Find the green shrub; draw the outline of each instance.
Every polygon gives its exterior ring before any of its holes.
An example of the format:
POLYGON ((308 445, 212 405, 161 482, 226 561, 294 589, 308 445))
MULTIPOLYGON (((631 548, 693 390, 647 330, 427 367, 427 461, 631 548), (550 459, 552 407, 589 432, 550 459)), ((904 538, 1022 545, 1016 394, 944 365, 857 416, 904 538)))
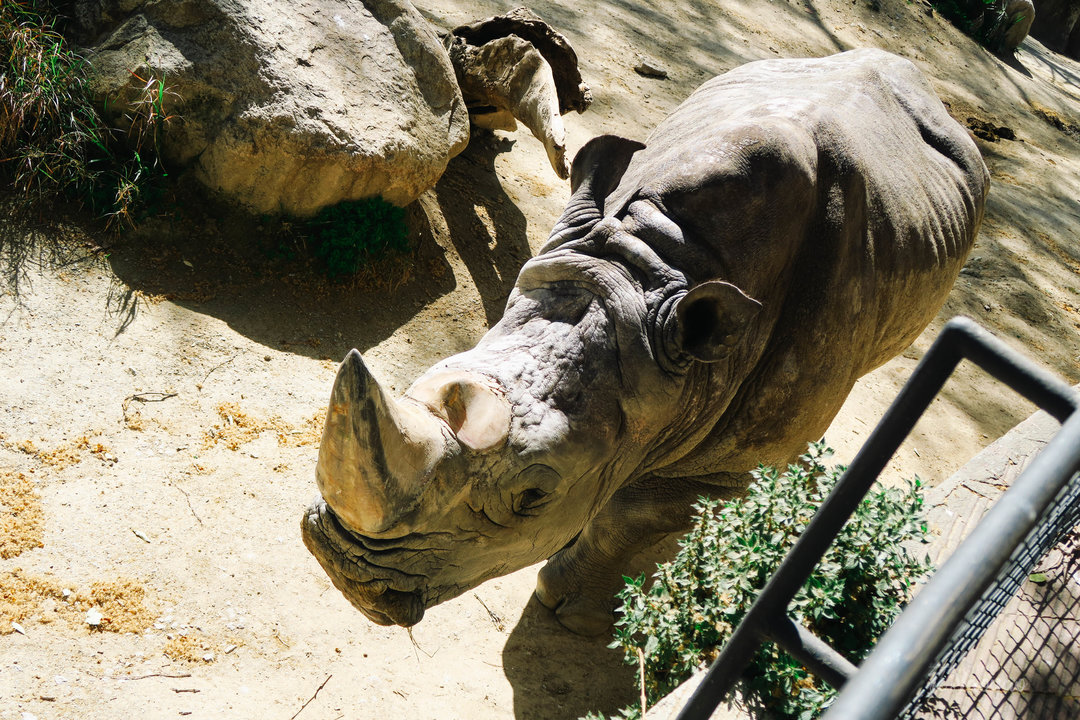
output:
POLYGON ((325 208, 305 224, 303 232, 311 238, 314 255, 321 260, 329 277, 352 276, 365 267, 390 257, 404 255, 410 250, 404 210, 379 198, 375 197, 357 201, 349 201, 325 208))
MULTIPOLYGON (((753 481, 744 498, 722 504, 702 498, 693 527, 683 540, 675 560, 660 566, 651 587, 646 587, 644 576, 631 580, 619 594, 623 603, 612 646, 624 648, 627 662, 636 666, 643 657, 646 696, 650 704, 668 693, 700 667, 710 664, 842 473, 843 467, 827 468, 821 463, 832 453, 822 444, 812 444, 798 464, 781 473, 763 466, 753 472, 753 481)), ((878 485, 865 498, 791 604, 789 614, 857 664, 905 605, 913 585, 930 572, 929 562, 912 557, 904 545, 912 540, 927 541, 920 482, 917 478, 904 489, 887 489, 878 485)), ((742 696, 753 713, 791 720, 815 718, 835 693, 772 643, 765 643, 753 658, 741 682, 742 696)), ((620 717, 640 717, 640 708, 629 706, 620 717)))

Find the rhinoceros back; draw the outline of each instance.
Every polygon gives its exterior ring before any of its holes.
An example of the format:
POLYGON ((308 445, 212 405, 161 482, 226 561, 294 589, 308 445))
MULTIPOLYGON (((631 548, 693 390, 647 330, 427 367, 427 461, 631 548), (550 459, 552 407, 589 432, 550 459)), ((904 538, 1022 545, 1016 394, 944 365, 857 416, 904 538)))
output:
POLYGON ((657 240, 657 253, 694 283, 717 278, 732 282, 760 301, 765 309, 761 338, 736 375, 710 378, 710 404, 700 416, 707 427, 695 449, 655 473, 669 476, 738 475, 761 462, 785 463, 826 429, 857 378, 907 348, 940 309, 972 245, 981 220, 988 183, 987 170, 969 134, 950 117, 924 77, 910 62, 880 50, 858 50, 816 60, 770 60, 748 64, 704 84, 653 131, 604 205, 605 215, 632 216, 637 200, 651 203, 677 222, 683 236, 657 240))

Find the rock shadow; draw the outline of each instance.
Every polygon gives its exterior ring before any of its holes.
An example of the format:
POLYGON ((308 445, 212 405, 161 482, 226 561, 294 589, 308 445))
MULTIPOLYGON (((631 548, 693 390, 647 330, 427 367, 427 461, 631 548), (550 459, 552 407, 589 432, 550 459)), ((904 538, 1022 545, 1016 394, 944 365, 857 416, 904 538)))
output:
POLYGON ((279 222, 239 215, 180 189, 181 196, 168 203, 169 213, 148 220, 137 232, 109 249, 108 260, 118 284, 109 295, 108 310, 115 320, 117 335, 124 331, 140 310, 141 300, 165 299, 190 310, 223 320, 235 331, 263 345, 311 357, 339 359, 354 347, 363 351, 383 341, 427 305, 455 288, 455 279, 443 249, 435 242, 431 223, 420 201, 405 209, 414 249, 410 256, 372 267, 370 282, 337 282, 327 278, 305 258, 304 240, 281 230, 279 222))
POLYGON ((447 226, 450 241, 465 264, 481 297, 488 326, 494 325, 502 316, 507 299, 521 267, 532 255, 527 236, 527 222, 524 215, 502 187, 494 165, 497 155, 511 151, 515 140, 476 130, 466 150, 452 160, 435 189, 438 202, 447 226))

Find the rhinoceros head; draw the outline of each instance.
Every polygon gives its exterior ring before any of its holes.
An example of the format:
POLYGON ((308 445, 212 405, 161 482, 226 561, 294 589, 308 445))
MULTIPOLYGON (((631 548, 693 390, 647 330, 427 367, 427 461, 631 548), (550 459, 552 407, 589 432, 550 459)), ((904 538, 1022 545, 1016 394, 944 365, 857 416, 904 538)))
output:
POLYGON ((354 349, 344 360, 334 384, 316 470, 321 497, 307 510, 302 524, 305 543, 348 599, 375 623, 409 626, 421 620, 425 609, 490 579, 549 557, 572 541, 619 488, 690 447, 699 428, 693 415, 695 396, 707 392, 708 373, 697 371, 706 363, 725 363, 760 305, 726 282, 710 281, 690 287, 682 274, 664 268, 634 231, 654 232, 669 220, 640 213, 633 223, 603 215, 602 201, 622 175, 639 144, 607 136, 590 142, 574 160, 571 200, 546 249, 523 267, 502 319, 472 350, 443 360, 423 375, 397 400, 380 386, 354 349))

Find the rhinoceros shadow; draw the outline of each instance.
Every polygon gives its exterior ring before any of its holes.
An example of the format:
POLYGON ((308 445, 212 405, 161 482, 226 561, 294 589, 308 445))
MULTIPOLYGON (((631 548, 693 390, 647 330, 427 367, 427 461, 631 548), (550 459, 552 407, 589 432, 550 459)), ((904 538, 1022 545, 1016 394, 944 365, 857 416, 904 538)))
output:
MULTIPOLYGON (((540 604, 535 596, 531 596, 503 649, 502 662, 504 674, 514 690, 514 715, 517 720, 575 720, 597 710, 614 717, 621 708, 639 702, 638 667, 625 664, 623 650, 608 647, 614 637, 611 631, 595 637, 582 637, 569 632, 556 619, 554 612, 540 604)), ((678 549, 678 535, 672 535, 635 556, 625 571, 629 577, 644 573, 651 578, 657 564, 673 557, 678 549)))
POLYGON ((577 720, 591 711, 613 712, 634 701, 638 694, 635 669, 623 663, 621 651, 606 647, 611 641, 610 633, 591 638, 574 635, 559 624, 552 611, 543 606, 532 596, 512 632, 503 650, 502 659, 503 670, 514 691, 514 717, 518 720, 577 720))

